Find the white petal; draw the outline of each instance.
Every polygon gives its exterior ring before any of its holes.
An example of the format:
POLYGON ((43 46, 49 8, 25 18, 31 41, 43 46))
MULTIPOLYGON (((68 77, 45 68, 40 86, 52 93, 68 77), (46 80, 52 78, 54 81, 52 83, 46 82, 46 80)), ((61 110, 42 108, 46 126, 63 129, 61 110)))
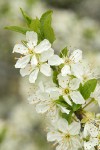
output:
POLYGON ((36 105, 36 111, 39 113, 44 113, 49 109, 49 105, 47 105, 44 101, 42 104, 42 102, 36 105))
POLYGON ((82 77, 84 73, 82 64, 73 64, 72 66, 71 64, 71 69, 72 71, 74 76, 75 76, 81 80, 82 80, 82 77))
POLYGON ((27 31, 26 34, 26 40, 29 42, 33 43, 33 46, 36 46, 37 44, 38 39, 37 34, 36 32, 32 31, 27 31))
POLYGON ((59 118, 58 125, 58 129, 64 133, 66 133, 68 130, 68 124, 67 120, 61 118, 60 120, 59 118))
POLYGON ((46 64, 42 64, 40 68, 40 71, 46 76, 51 76, 51 69, 49 64, 45 63, 46 64))
POLYGON ((30 40, 27 44, 28 49, 32 51, 34 51, 34 45, 30 40))
POLYGON ((80 84, 80 80, 76 78, 74 78, 70 81, 69 86, 69 87, 71 90, 75 90, 78 89, 80 84))
POLYGON ((57 100, 58 99, 60 94, 59 95, 59 91, 51 91, 50 94, 50 98, 54 100, 57 100))
POLYGON ((52 58, 51 56, 49 60, 48 58, 48 63, 52 66, 57 66, 63 63, 64 62, 62 58, 61 58, 57 55, 53 55, 52 58))
POLYGON ((90 149, 95 147, 94 146, 98 145, 98 139, 96 138, 91 138, 88 142, 84 142, 84 144, 85 150, 92 150, 90 149))
POLYGON ((15 68, 25 68, 28 63, 29 63, 30 59, 30 55, 29 55, 19 58, 15 65, 15 68))
POLYGON ((13 52, 14 54, 14 52, 22 54, 26 54, 28 52, 28 48, 21 44, 16 44, 14 47, 13 52))
POLYGON ((34 68, 38 63, 38 61, 35 55, 33 55, 31 60, 31 64, 34 68))
POLYGON ((66 108, 59 105, 60 108, 62 113, 64 113, 69 114, 70 112, 70 110, 66 109, 66 108))
POLYGON ((72 104, 67 94, 63 96, 64 100, 71 106, 72 106, 72 104))
POLYGON ((84 98, 82 96, 79 91, 74 91, 70 93, 70 96, 74 103, 79 104, 84 104, 85 102, 84 98))
POLYGON ((74 51, 71 55, 69 59, 73 62, 77 63, 78 62, 82 60, 82 51, 78 49, 74 51))
POLYGON ((28 65, 24 68, 20 69, 20 73, 22 77, 23 77, 30 74, 31 73, 33 69, 30 64, 26 64, 28 65))
POLYGON ((98 133, 99 132, 97 127, 92 123, 88 123, 87 125, 86 123, 85 129, 87 129, 88 133, 91 133, 89 134, 93 137, 97 137, 98 133))
POLYGON ((60 74, 58 75, 58 79, 59 85, 63 88, 67 88, 69 81, 69 76, 63 76, 60 74))
POLYGON ((29 79, 30 84, 31 83, 35 83, 36 80, 39 72, 39 69, 37 68, 30 74, 29 79))
POLYGON ((36 53, 41 53, 50 49, 51 47, 51 45, 49 41, 45 39, 37 45, 34 50, 36 53))
POLYGON ((79 122, 72 122, 69 126, 69 131, 71 135, 76 135, 80 133, 80 131, 81 127, 79 122))
POLYGON ((42 53, 41 54, 40 58, 40 62, 44 62, 48 60, 50 57, 54 55, 54 51, 51 47, 49 50, 42 53))
POLYGON ((34 94, 30 96, 29 95, 28 100, 29 104, 35 104, 39 102, 38 96, 35 94, 34 94))
POLYGON ((70 66, 69 65, 65 65, 61 70, 61 72, 62 76, 66 76, 67 74, 71 74, 70 66))
POLYGON ((57 141, 55 140, 60 141, 62 139, 61 136, 62 135, 58 132, 54 131, 50 132, 47 134, 47 140, 52 142, 53 141, 57 141))

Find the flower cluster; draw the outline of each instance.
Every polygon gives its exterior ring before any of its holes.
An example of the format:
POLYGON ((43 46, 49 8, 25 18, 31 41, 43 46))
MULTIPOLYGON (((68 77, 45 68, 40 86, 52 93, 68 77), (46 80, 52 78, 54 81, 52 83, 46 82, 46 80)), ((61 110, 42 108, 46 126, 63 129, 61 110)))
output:
MULTIPOLYGON (((48 128, 47 141, 55 141, 56 146, 57 144, 56 150, 76 150, 80 149, 89 150, 100 150, 100 119, 95 111, 94 113, 91 106, 92 103, 94 106, 100 107, 100 94, 99 92, 100 86, 98 82, 98 77, 94 69, 92 69, 90 64, 83 59, 81 50, 77 49, 72 52, 65 47, 60 53, 59 55, 54 54, 54 51, 52 47, 52 44, 55 39, 53 30, 51 26, 51 11, 44 13, 40 19, 36 19, 30 23, 31 18, 27 17, 22 10, 25 19, 27 19, 29 28, 27 32, 25 29, 26 39, 22 44, 16 44, 12 52, 20 53, 22 55, 18 59, 15 65, 15 68, 20 68, 20 73, 23 77, 27 75, 29 76, 29 82, 34 84, 34 89, 32 94, 28 98, 29 104, 34 104, 37 112, 41 114, 45 114, 45 115, 50 121, 50 125, 48 128)), ((14 27, 10 27, 9 29, 14 29, 14 27)))

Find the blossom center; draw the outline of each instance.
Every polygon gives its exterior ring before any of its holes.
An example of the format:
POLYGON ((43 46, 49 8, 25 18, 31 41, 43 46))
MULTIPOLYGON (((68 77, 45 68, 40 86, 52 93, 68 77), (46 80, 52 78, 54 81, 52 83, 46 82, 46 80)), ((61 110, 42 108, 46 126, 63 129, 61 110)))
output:
POLYGON ((67 94, 69 94, 70 90, 71 89, 66 88, 65 90, 64 88, 64 93, 67 94))

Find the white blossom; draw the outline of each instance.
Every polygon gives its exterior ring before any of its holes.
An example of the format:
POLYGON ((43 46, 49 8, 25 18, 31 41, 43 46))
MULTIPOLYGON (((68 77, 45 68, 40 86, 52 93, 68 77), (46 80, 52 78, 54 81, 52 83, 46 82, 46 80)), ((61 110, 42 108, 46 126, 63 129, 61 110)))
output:
POLYGON ((60 73, 58 76, 59 87, 61 94, 66 102, 70 105, 72 105, 72 101, 77 104, 84 104, 85 102, 85 101, 81 94, 78 90, 80 84, 80 80, 76 78, 71 79, 71 77, 67 76, 62 76, 60 73))
POLYGON ((98 103, 100 107, 100 85, 98 83, 95 90, 92 94, 91 92, 91 97, 94 98, 98 103))
POLYGON ((91 65, 83 60, 81 63, 74 64, 71 66, 72 70, 72 74, 78 78, 79 80, 80 78, 81 83, 83 83, 89 80, 94 78, 98 78, 97 75, 96 70, 93 68, 91 68, 91 65))
POLYGON ((73 52, 68 58, 68 56, 64 57, 63 55, 64 65, 64 66, 61 70, 61 72, 62 76, 66 76, 67 74, 71 74, 71 66, 72 64, 76 64, 82 60, 82 51, 78 49, 74 51, 73 52))
POLYGON ((69 126, 68 123, 65 119, 60 118, 62 119, 59 119, 57 123, 55 124, 55 128, 53 129, 49 132, 48 132, 47 136, 47 140, 53 142, 54 140, 56 144, 58 144, 58 146, 56 148, 56 150, 79 150, 77 149, 81 148, 80 137, 79 139, 80 127, 80 123, 78 122, 72 122, 69 126))
POLYGON ((96 120, 91 120, 86 123, 84 129, 84 137, 86 140, 84 142, 84 146, 85 150, 88 150, 95 149, 95 147, 98 147, 98 150, 100 149, 100 120, 98 120, 94 119, 96 120))
POLYGON ((45 75, 46 76, 51 76, 51 69, 50 64, 51 66, 55 65, 57 66, 61 64, 63 61, 59 56, 55 55, 54 56, 54 51, 51 47, 51 46, 50 42, 46 39, 45 39, 38 44, 38 38, 37 33, 36 33, 32 31, 27 31, 26 33, 26 37, 27 43, 25 45, 21 44, 16 44, 13 50, 13 52, 19 53, 23 55, 23 56, 19 58, 15 65, 15 68, 20 68, 20 72, 22 76, 24 76, 29 75, 29 79, 30 83, 35 83, 36 80, 38 76, 39 72, 39 71, 45 75), (55 60, 56 58, 56 62, 55 60))

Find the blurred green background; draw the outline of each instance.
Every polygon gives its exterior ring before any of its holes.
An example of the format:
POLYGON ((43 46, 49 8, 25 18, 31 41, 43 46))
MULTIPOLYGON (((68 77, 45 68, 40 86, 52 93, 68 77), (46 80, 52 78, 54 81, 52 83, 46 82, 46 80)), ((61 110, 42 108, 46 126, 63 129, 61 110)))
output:
POLYGON ((54 148, 46 140, 45 127, 47 123, 45 119, 36 113, 34 107, 28 104, 27 102, 28 90, 33 86, 29 84, 27 78, 21 78, 18 70, 14 68, 15 61, 14 57, 16 56, 12 52, 15 43, 18 43, 23 37, 23 35, 16 33, 10 31, 4 30, 4 27, 10 25, 19 25, 24 26, 25 24, 20 12, 20 7, 24 9, 30 15, 34 18, 36 16, 40 17, 42 13, 51 8, 54 12, 53 17, 53 27, 54 27, 57 39, 53 46, 57 53, 59 51, 66 46, 71 50, 77 49, 78 48, 83 50, 85 56, 90 60, 93 65, 93 67, 98 66, 98 70, 100 71, 100 0, 40 0, 16 0, 18 1, 10 0, 0 0, 0 150, 53 150, 54 148))

